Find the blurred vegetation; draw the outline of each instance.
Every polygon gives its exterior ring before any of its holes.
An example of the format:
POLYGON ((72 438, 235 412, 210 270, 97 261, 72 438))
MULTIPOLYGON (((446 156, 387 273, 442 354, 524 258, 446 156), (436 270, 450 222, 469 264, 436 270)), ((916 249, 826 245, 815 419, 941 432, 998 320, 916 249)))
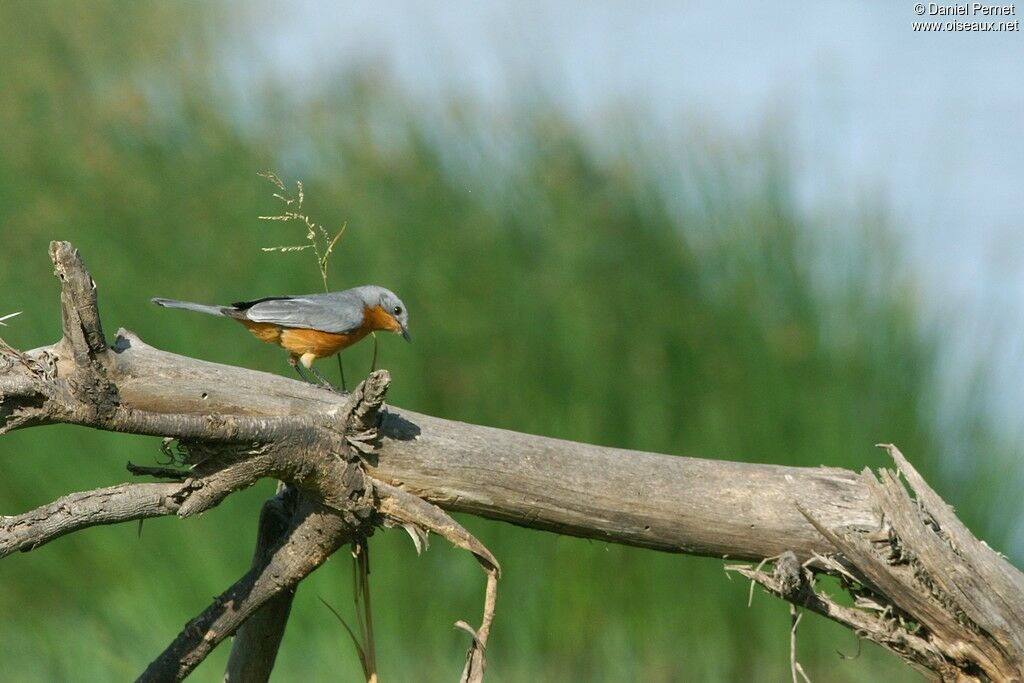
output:
MULTIPOLYGON (((320 289, 319 275, 308 254, 266 254, 259 247, 295 242, 294 228, 256 220, 277 208, 257 170, 272 168, 306 182, 308 211, 330 229, 348 223, 330 272, 334 289, 372 282, 394 288, 410 307, 415 346, 381 337, 381 360, 395 375, 391 400, 404 407, 454 419, 621 447, 751 461, 860 468, 885 463, 874 442, 895 441, 994 547, 1007 547, 1009 530, 993 511, 1008 499, 999 484, 1000 455, 966 406, 955 425, 935 425, 937 336, 920 332, 911 283, 900 275, 883 208, 869 203, 856 215, 807 215, 798 208, 783 145, 761 141, 658 144, 636 126, 612 125, 589 135, 555 109, 534 103, 499 118, 463 102, 431 116, 371 72, 338 75, 301 100, 247 72, 244 108, 232 100, 238 81, 214 48, 237 8, 160 2, 12 2, 0 3, 0 235, 0 314, 24 309, 1 334, 23 349, 59 338, 57 287, 45 251, 50 239, 70 239, 80 248, 97 280, 108 335, 123 324, 161 349, 288 374, 282 354, 223 321, 153 308, 152 295, 217 302, 320 289), (944 427, 958 433, 958 447, 988 454, 953 483, 941 468, 944 427)), ((747 585, 724 575, 721 561, 661 554, 527 531, 473 518, 462 518, 505 565, 489 662, 495 681, 787 681, 789 616, 786 606, 759 595, 747 609, 747 585)), ((196 520, 153 520, 137 538, 135 525, 94 529, 0 563, 4 680, 119 680, 135 676, 206 603, 248 567, 259 505, 274 489, 267 481, 196 520)), ((473 560, 438 543, 420 559, 402 534, 381 532, 372 540, 374 603, 383 681, 456 680, 467 638, 450 624, 479 614, 483 579, 473 560)), ((125 462, 159 458, 155 440, 50 426, 3 437, 0 503, 5 514, 19 513, 70 491, 122 482, 125 462)), ((355 680, 360 670, 348 638, 316 596, 350 611, 350 562, 341 555, 301 586, 279 659, 275 680, 355 680)), ((811 616, 800 631, 800 658, 813 680, 907 680, 916 677, 894 658, 869 645, 857 659, 854 636, 811 616)), ((224 646, 195 673, 195 681, 218 681, 228 653, 224 646)), ((346 352, 348 380, 365 375, 370 343, 346 352)))

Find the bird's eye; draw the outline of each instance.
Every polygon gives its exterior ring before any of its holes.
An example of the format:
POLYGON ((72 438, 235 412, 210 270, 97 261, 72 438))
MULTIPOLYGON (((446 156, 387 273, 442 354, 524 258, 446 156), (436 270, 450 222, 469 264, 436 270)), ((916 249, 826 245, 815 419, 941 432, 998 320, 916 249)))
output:
POLYGON ((402 313, 402 309, 401 306, 395 306, 393 310, 393 311, 396 315, 400 315, 402 313))

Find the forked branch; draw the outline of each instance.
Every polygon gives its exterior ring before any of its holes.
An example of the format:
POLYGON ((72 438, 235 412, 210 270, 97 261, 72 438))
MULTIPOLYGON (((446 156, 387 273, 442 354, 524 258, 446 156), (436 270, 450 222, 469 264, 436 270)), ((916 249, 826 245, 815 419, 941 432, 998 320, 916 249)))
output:
POLYGON ((251 570, 195 618, 143 674, 143 680, 180 680, 228 635, 239 632, 227 671, 232 680, 264 680, 270 673, 295 586, 339 547, 382 524, 403 526, 419 544, 430 530, 473 553, 488 575, 484 613, 479 628, 460 624, 473 637, 462 680, 480 681, 494 613, 498 561, 447 512, 467 512, 532 528, 660 550, 774 564, 771 573, 749 566, 731 567, 796 606, 822 614, 877 642, 938 679, 967 681, 1024 680, 1024 575, 971 534, 895 448, 889 448, 898 470, 877 475, 832 468, 800 468, 687 458, 599 447, 443 420, 383 405, 390 375, 376 371, 352 395, 334 394, 281 377, 160 352, 123 329, 107 348, 96 303, 96 289, 77 252, 68 243, 55 243, 50 250, 61 282, 65 338, 53 345, 21 353, 0 340, 0 432, 59 422, 170 438, 178 469, 135 467, 134 472, 173 481, 128 484, 73 494, 28 513, 0 519, 0 556, 19 550, 31 550, 63 534, 93 526, 162 515, 187 516, 214 507, 228 495, 265 477, 288 485, 268 506, 251 570), (816 583, 823 574, 833 575, 854 599, 852 607, 832 599, 816 583))

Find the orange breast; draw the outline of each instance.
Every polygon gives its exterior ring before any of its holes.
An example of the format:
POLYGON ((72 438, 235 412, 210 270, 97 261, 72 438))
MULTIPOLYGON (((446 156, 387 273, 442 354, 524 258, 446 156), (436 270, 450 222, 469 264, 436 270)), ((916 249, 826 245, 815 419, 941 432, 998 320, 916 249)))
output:
POLYGON ((256 338, 283 347, 294 355, 299 356, 310 353, 319 358, 329 356, 354 343, 366 335, 368 331, 357 330, 349 334, 335 334, 315 330, 286 328, 270 323, 255 322, 242 319, 238 320, 249 329, 256 338))
POLYGON ((293 354, 300 356, 310 353, 319 358, 330 356, 355 343, 367 335, 369 330, 361 328, 347 334, 337 334, 308 329, 301 329, 285 328, 281 331, 279 345, 293 354))
POLYGON ((261 323, 239 318, 237 319, 250 330, 254 336, 261 340, 269 343, 280 344, 280 339, 282 328, 271 323, 261 323))

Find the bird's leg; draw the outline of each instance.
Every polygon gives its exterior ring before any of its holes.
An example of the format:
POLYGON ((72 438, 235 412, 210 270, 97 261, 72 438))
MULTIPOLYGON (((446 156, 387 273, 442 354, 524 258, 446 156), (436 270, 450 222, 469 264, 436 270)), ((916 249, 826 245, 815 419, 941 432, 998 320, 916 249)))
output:
POLYGON ((319 380, 319 382, 313 380, 305 373, 303 365, 297 357, 291 356, 288 363, 294 368, 296 372, 303 381, 333 391, 335 390, 331 384, 325 380, 321 374, 311 367, 306 368, 313 372, 319 380))
POLYGON ((292 366, 303 381, 307 382, 336 393, 340 393, 338 389, 331 384, 319 371, 312 367, 312 363, 315 357, 308 353, 308 362, 305 360, 307 356, 300 357, 295 355, 290 355, 288 362, 292 366), (309 371, 320 381, 314 381, 305 373, 304 369, 309 371))
POLYGON ((301 364, 298 362, 298 358, 295 356, 290 356, 288 360, 290 366, 293 367, 302 380, 308 383, 315 384, 305 373, 302 368, 301 364))
POLYGON ((336 393, 340 393, 338 389, 331 384, 317 369, 310 365, 308 368, 315 376, 320 382, 320 386, 331 391, 336 393))
POLYGON ((333 392, 338 393, 338 391, 317 369, 312 366, 317 357, 312 352, 308 352, 298 357, 297 369, 300 365, 312 373, 319 381, 319 386, 333 392))

